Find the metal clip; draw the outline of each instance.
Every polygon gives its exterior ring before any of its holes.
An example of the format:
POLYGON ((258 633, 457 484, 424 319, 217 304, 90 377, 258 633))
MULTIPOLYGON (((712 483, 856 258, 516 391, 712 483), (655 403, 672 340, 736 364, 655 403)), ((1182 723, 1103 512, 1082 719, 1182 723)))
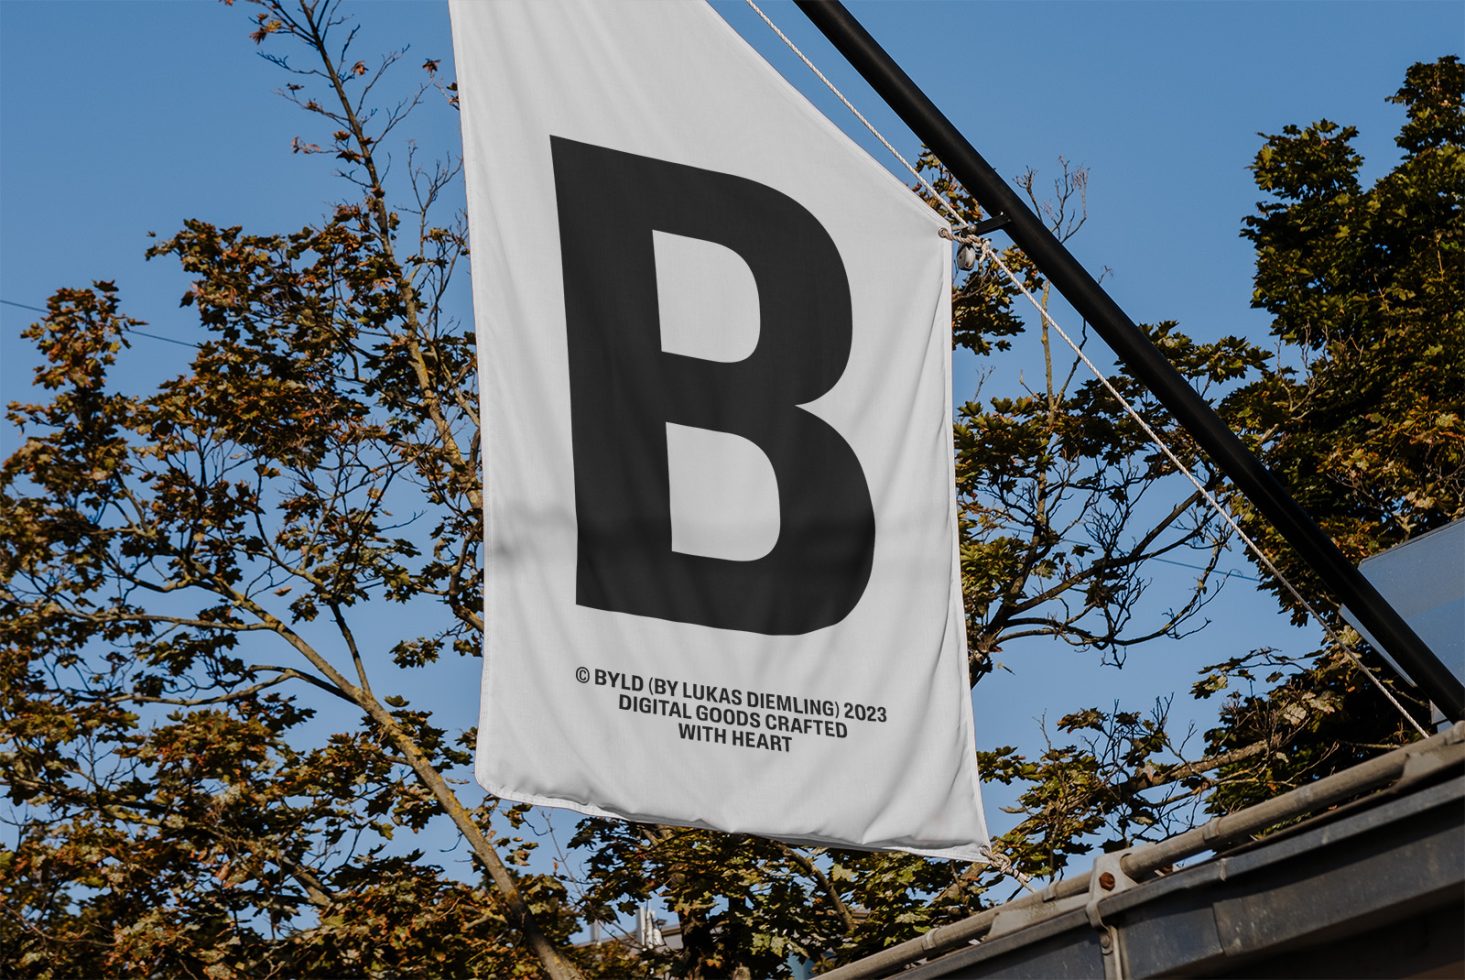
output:
POLYGON ((1103 958, 1105 980, 1122 980, 1124 973, 1121 938, 1118 930, 1104 922, 1099 910, 1100 902, 1110 896, 1138 885, 1123 869, 1123 859, 1130 852, 1126 849, 1101 855, 1096 858, 1089 879, 1089 889, 1085 911, 1089 924, 1099 932, 1100 947, 1103 958))

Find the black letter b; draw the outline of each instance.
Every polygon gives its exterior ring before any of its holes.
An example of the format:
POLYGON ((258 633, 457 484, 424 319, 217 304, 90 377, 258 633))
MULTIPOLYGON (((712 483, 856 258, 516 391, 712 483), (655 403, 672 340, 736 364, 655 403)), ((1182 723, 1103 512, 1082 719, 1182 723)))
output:
POLYGON ((801 634, 836 624, 858 603, 870 576, 876 530, 868 485, 854 452, 834 429, 801 407, 828 392, 844 371, 852 344, 849 284, 838 251, 822 225, 796 201, 769 187, 742 178, 551 137, 561 243, 568 338, 578 541, 576 600, 579 605, 712 627, 775 635, 801 634), (780 532, 772 551, 757 560, 739 561, 673 552, 666 423, 731 433, 753 442, 770 461, 778 487, 780 532), (710 241, 738 253, 754 275, 761 314, 757 347, 741 362, 715 362, 662 351, 652 231, 710 241))

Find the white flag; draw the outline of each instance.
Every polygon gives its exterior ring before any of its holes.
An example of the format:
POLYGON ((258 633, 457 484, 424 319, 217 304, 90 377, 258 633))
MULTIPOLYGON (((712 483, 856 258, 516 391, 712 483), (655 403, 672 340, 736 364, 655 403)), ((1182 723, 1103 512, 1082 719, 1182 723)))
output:
POLYGON ((593 814, 758 834, 782 839, 976 859, 986 836, 977 781, 958 565, 950 413, 950 255, 941 219, 815 110, 703 2, 452 2, 464 145, 487 471, 486 638, 476 778, 496 796, 593 814))

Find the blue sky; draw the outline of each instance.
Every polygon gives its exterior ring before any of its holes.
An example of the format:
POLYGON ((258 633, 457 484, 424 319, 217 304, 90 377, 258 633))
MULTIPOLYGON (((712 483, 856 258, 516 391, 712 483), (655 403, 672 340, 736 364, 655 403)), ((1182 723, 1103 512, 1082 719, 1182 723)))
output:
MULTIPOLYGON (((1260 315, 1248 309, 1250 251, 1235 231, 1257 197, 1245 172, 1261 132, 1324 117, 1359 125, 1370 172, 1387 168, 1400 112, 1384 103, 1409 63, 1458 50, 1465 35, 1465 6, 1457 2, 961 2, 906 2, 853 3, 856 14, 1003 174, 1051 169, 1059 154, 1091 169, 1090 224, 1073 249, 1091 268, 1109 266, 1114 296, 1138 320, 1176 318, 1198 336, 1265 329, 1260 315)), ((100 277, 119 279, 136 312, 163 332, 189 329, 167 302, 181 278, 171 269, 141 264, 148 229, 166 233, 188 215, 262 228, 287 228, 316 216, 337 191, 322 160, 289 155, 289 141, 309 123, 272 94, 283 79, 246 38, 247 4, 229 8, 208 0, 0 0, 0 216, 0 297, 39 305, 54 287, 100 277)), ((360 4, 364 52, 410 44, 412 58, 452 58, 444 3, 380 1, 360 4)), ((766 9, 900 146, 913 151, 914 140, 791 5, 771 1, 766 9)), ((741 2, 716 4, 729 20, 835 120, 868 145, 872 143, 741 2)), ((456 119, 442 109, 420 115, 418 138, 424 149, 456 147, 456 119)), ((13 341, 15 316, 4 315, 5 390, 27 383, 13 341)))
MULTIPOLYGON (((1107 286, 1135 320, 1177 319, 1192 336, 1265 335, 1266 318, 1249 307, 1252 253, 1237 231, 1258 197, 1246 170, 1263 133, 1323 118, 1358 126, 1369 178, 1391 166, 1401 110, 1385 103, 1410 63, 1461 51, 1465 5, 1459 2, 961 2, 851 3, 857 16, 1004 175, 1033 167, 1048 176, 1060 155, 1090 170, 1089 224, 1071 247, 1091 269, 1110 268, 1107 286)), ((194 332, 189 310, 177 308, 186 280, 169 261, 143 262, 149 230, 166 236, 188 216, 259 231, 288 231, 315 220, 344 192, 325 158, 290 154, 292 136, 319 140, 308 119, 272 94, 286 79, 247 41, 249 8, 201 1, 0 0, 0 300, 40 306, 54 289, 103 277, 118 281, 126 309, 159 336, 188 341, 194 332)), ((1120 697, 1136 707, 1189 684, 1196 667, 1266 643, 1301 651, 1313 634, 1290 628, 1246 582, 1234 582, 1212 612, 1218 623, 1195 638, 1138 652, 1123 671, 1099 670, 1068 651, 1029 644, 1002 657, 1013 670, 980 684, 975 698, 981 743, 1035 744, 1035 717, 1120 697)), ((371 54, 410 44, 404 73, 435 57, 450 77, 451 47, 444 3, 379 0, 348 7, 364 25, 359 50, 371 54)), ((766 10, 907 154, 916 142, 790 4, 769 1, 766 10)), ((741 2, 716 6, 785 75, 884 163, 881 151, 741 2)), ((33 354, 17 336, 32 314, 0 305, 0 387, 5 401, 26 398, 33 354)), ((139 337, 121 376, 128 384, 147 384, 184 365, 187 347, 139 337)), ((469 724, 476 711, 476 663, 463 662, 437 681, 446 725, 469 724)), ((457 152, 456 116, 435 102, 413 119, 411 135, 428 154, 457 152)), ((958 400, 970 396, 972 372, 964 366, 955 383, 958 400)), ((15 434, 3 428, 0 449, 14 450, 15 434)), ((991 811, 994 832, 1011 821, 991 811)), ((1237 556, 1224 564, 1250 572, 1237 556)))

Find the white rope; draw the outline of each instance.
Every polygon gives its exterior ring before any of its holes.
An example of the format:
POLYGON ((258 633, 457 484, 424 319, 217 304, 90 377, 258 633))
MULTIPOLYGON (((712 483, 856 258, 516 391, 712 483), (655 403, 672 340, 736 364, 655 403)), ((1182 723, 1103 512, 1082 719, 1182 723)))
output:
POLYGON ((931 196, 932 201, 945 211, 956 227, 960 228, 966 224, 965 220, 937 189, 922 176, 918 169, 907 160, 874 126, 853 104, 764 12, 754 0, 744 0, 748 5, 801 61, 903 166, 931 196))
POLYGON ((1168 459, 1189 481, 1209 505, 1237 535, 1247 548, 1319 624, 1325 633, 1379 690, 1409 724, 1424 738, 1429 735, 1317 610, 1277 568, 1256 542, 1243 531, 1228 511, 1178 458, 1152 428, 1053 318, 1013 271, 1006 266, 986 239, 960 234, 965 222, 953 204, 919 173, 851 102, 776 25, 753 0, 744 1, 802 62, 912 175, 954 222, 954 230, 942 236, 957 241, 978 245, 984 253, 1028 299, 1044 320, 1066 343, 1168 459))
POLYGON ((984 860, 1001 874, 1011 877, 1024 889, 1031 894, 1037 894, 1037 890, 1031 885, 1032 877, 1020 870, 1009 856, 996 850, 990 842, 979 847, 979 853, 984 860))
POLYGON ((1174 453, 1141 415, 1098 368, 1079 346, 1048 312, 1039 300, 1001 259, 988 241, 983 240, 981 244, 984 257, 998 267, 1029 301, 1051 329, 1055 331, 1167 458, 1187 479, 1210 506, 1225 522, 1249 550, 1319 624, 1327 635, 1338 647, 1374 684, 1407 722, 1424 738, 1428 734, 1317 610, 1279 570, 1257 543, 1243 530, 1229 512, 1174 453))

